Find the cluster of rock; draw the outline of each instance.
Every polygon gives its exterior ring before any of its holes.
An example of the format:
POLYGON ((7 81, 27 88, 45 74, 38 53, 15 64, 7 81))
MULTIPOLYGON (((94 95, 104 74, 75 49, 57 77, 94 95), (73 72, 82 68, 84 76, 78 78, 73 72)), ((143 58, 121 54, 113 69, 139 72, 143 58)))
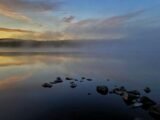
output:
MULTIPOLYGON (((81 79, 79 80, 74 78, 68 77, 66 77, 65 80, 70 81, 71 81, 70 84, 71 89, 72 88, 76 88, 77 86, 78 85, 74 82, 80 81, 78 82, 84 82, 84 80, 88 81, 92 81, 92 79, 90 78, 81 77, 81 79)), ((57 77, 56 80, 55 80, 52 82, 42 84, 42 87, 46 88, 50 88, 53 87, 54 84, 62 83, 63 81, 64 80, 60 77, 57 77)))
MULTIPOLYGON (((160 104, 158 104, 154 101, 149 98, 149 97, 141 95, 141 93, 139 91, 135 90, 130 90, 132 91, 127 90, 124 86, 119 87, 115 86, 115 88, 110 90, 109 89, 107 86, 103 85, 98 85, 96 88, 97 93, 99 93, 101 95, 114 94, 120 96, 126 104, 128 106, 130 106, 134 108, 140 107, 145 110, 147 110, 150 114, 151 115, 156 118, 160 119, 160 104)), ((70 77, 66 77, 65 80, 70 81, 70 87, 72 88, 76 88, 77 86, 76 82, 84 82, 86 79, 86 81, 90 81, 94 80, 90 78, 81 77, 81 79, 75 79, 70 77)), ((51 88, 54 84, 58 84, 63 82, 63 79, 61 77, 57 77, 53 82, 45 83, 42 86, 42 87, 47 88, 51 88)), ((148 87, 144 88, 144 90, 145 93, 150 93, 151 91, 152 90, 148 87)), ((93 95, 90 93, 88 93, 88 95, 93 95)), ((110 79, 107 79, 107 81, 110 81, 110 79)))
MULTIPOLYGON (((142 96, 140 92, 136 90, 128 91, 125 87, 121 86, 122 87, 117 87, 113 89, 110 92, 107 86, 101 85, 103 86, 97 86, 97 92, 102 95, 113 94, 121 96, 123 100, 126 104, 128 106, 130 106, 134 108, 140 107, 145 110, 148 111, 151 116, 157 119, 160 119, 160 104, 158 104, 154 101, 148 97, 146 96, 142 96)), ((147 93, 151 92, 151 89, 148 87, 147 87, 143 90, 147 93)))

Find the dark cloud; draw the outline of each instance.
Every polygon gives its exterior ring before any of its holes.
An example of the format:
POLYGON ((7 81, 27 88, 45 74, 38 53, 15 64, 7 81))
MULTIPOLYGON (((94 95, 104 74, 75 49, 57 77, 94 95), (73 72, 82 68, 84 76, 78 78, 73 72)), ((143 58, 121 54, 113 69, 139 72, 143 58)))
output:
POLYGON ((6 6, 11 9, 18 11, 27 11, 25 10, 34 12, 36 11, 37 12, 47 11, 54 10, 58 10, 62 2, 61 2, 57 0, 42 0, 44 1, 40 0, 1 0, 0 3, 2 5, 6 6))
POLYGON ((69 17, 65 17, 64 16, 63 21, 67 23, 71 23, 75 18, 74 16, 67 16, 69 17))

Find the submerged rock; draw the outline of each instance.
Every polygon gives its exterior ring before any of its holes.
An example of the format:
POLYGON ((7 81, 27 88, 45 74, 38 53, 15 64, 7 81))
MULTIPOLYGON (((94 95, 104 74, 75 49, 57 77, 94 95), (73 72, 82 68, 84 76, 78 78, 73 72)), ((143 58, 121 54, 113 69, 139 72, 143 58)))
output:
POLYGON ((91 93, 88 93, 88 95, 91 95, 91 93))
POLYGON ((73 78, 67 77, 64 79, 69 80, 73 80, 73 78))
POLYGON ((131 90, 133 91, 128 91, 128 93, 136 95, 138 97, 140 97, 140 92, 136 90, 131 90))
POLYGON ((138 107, 142 107, 143 105, 143 104, 139 102, 135 102, 132 106, 135 108, 138 107))
POLYGON ((108 87, 106 86, 97 86, 97 88, 96 89, 99 94, 103 95, 107 95, 108 93, 108 87))
POLYGON ((51 88, 52 86, 52 85, 48 83, 44 83, 42 86, 42 87, 47 88, 51 88))
POLYGON ((140 98, 140 102, 144 104, 143 105, 142 107, 145 109, 148 109, 153 106, 156 105, 156 102, 155 102, 149 98, 145 96, 144 96, 140 98))
POLYGON ((125 87, 121 86, 123 87, 113 89, 113 93, 114 93, 118 95, 122 96, 126 91, 125 87))
POLYGON ((56 77, 58 78, 53 82, 49 82, 52 84, 62 83, 63 81, 60 77, 56 77))
POLYGON ((76 85, 73 81, 73 83, 71 83, 70 87, 73 88, 77 87, 77 83, 76 85))
POLYGON ((147 86, 144 90, 146 93, 150 93, 151 91, 152 90, 148 87, 147 86))
POLYGON ((84 80, 85 78, 86 77, 82 77, 80 78, 84 80))
POLYGON ((149 112, 151 115, 152 116, 158 120, 159 118, 160 120, 160 104, 153 106, 149 109, 149 112))
POLYGON ((88 81, 92 81, 92 79, 88 78, 89 79, 85 79, 88 81))

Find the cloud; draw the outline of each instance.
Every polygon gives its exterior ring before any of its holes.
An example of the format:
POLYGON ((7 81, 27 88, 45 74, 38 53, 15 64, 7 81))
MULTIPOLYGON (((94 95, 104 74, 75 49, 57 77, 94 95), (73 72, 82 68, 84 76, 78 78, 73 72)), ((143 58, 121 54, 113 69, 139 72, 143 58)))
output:
POLYGON ((117 39, 125 37, 124 31, 125 25, 127 25, 129 21, 130 20, 136 17, 145 11, 143 10, 139 10, 141 11, 138 11, 124 15, 109 17, 111 18, 101 19, 90 19, 82 20, 78 22, 73 23, 68 26, 65 31, 68 33, 72 33, 73 35, 78 37, 80 39, 117 39))
POLYGON ((65 17, 64 16, 63 21, 67 23, 71 23, 75 18, 74 16, 67 16, 69 17, 65 17))
POLYGON ((39 12, 46 11, 55 10, 59 9, 59 8, 62 3, 62 2, 59 1, 61 0, 46 0, 48 1, 42 0, 1 0, 0 3, 1 4, 9 7, 10 8, 14 9, 18 11, 23 11, 28 10, 26 11, 36 12, 34 11, 39 12))
POLYGON ((114 16, 109 18, 99 19, 87 19, 76 22, 70 22, 75 18, 72 16, 67 17, 63 20, 70 23, 71 24, 67 24, 65 28, 63 30, 56 32, 52 30, 44 31, 43 32, 31 31, 20 29, 0 28, 0 31, 4 33, 0 35, 1 38, 11 38, 26 39, 45 40, 56 40, 81 39, 121 39, 126 37, 126 36, 131 33, 128 31, 135 31, 133 26, 134 22, 135 17, 136 18, 144 12, 144 10, 139 10, 141 11, 138 11, 130 13, 124 15, 114 16))
POLYGON ((21 14, 21 13, 15 11, 8 7, 4 5, 0 4, 0 14, 7 17, 14 19, 23 21, 27 21, 28 22, 32 20, 30 18, 26 16, 21 14))
POLYGON ((58 0, 54 1, 50 0, 46 2, 47 1, 35 0, 1 0, 0 3, 0 14, 7 17, 18 20, 30 22, 31 20, 32 19, 28 17, 24 14, 27 12, 40 12, 51 11, 58 10, 59 9, 61 4, 62 4, 62 2, 58 2, 58 0))
POLYGON ((32 33, 34 31, 24 30, 20 29, 16 29, 4 28, 0 28, 0 31, 3 32, 14 32, 27 33, 32 33))
POLYGON ((41 40, 59 40, 72 39, 76 37, 72 37, 74 36, 68 33, 62 32, 45 31, 43 32, 32 31, 20 29, 3 28, 0 28, 0 32, 2 33, 0 36, 0 38, 12 38, 23 39, 27 40, 25 39, 41 40))

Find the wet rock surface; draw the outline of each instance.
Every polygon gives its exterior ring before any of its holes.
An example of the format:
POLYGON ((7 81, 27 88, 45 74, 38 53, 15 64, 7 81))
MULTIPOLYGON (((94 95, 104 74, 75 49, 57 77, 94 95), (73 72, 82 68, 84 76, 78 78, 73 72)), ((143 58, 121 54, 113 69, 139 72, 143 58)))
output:
POLYGON ((96 89, 99 94, 103 95, 107 95, 108 93, 108 87, 106 86, 101 85, 103 86, 97 86, 97 88, 96 89))
MULTIPOLYGON (((136 90, 128 90, 123 86, 118 87, 117 85, 114 85, 114 88, 109 89, 108 86, 104 85, 97 85, 99 86, 95 86, 95 91, 99 94, 104 96, 108 94, 109 93, 111 95, 116 95, 120 96, 126 105, 135 109, 136 108, 142 108, 142 109, 147 111, 151 116, 157 120, 160 120, 160 104, 158 104, 153 100, 147 96, 142 95, 142 93, 140 91, 136 90)), ((84 84, 81 82, 93 81, 93 79, 84 77, 78 78, 66 77, 63 79, 67 81, 65 82, 69 82, 70 88, 75 88, 79 85, 77 84, 84 84)), ((56 84, 58 84, 64 82, 62 77, 57 77, 55 81, 48 83, 46 83, 42 84, 42 87, 47 88, 51 88, 56 84)), ((146 94, 151 92, 151 90, 148 86, 141 90, 144 90, 146 94)), ((88 96, 92 95, 89 91, 87 94, 88 96)), ((110 79, 107 79, 107 81, 110 81, 110 79)))
POLYGON ((53 84, 62 83, 64 81, 59 77, 56 77, 58 78, 54 81, 49 83, 53 84))
POLYGON ((151 91, 152 90, 148 87, 147 86, 144 90, 146 93, 150 93, 151 91))
POLYGON ((150 115, 157 119, 158 120, 160 119, 160 104, 152 106, 149 110, 150 115))
POLYGON ((47 88, 51 88, 52 86, 52 85, 48 83, 44 83, 43 85, 42 83, 42 87, 47 88))

